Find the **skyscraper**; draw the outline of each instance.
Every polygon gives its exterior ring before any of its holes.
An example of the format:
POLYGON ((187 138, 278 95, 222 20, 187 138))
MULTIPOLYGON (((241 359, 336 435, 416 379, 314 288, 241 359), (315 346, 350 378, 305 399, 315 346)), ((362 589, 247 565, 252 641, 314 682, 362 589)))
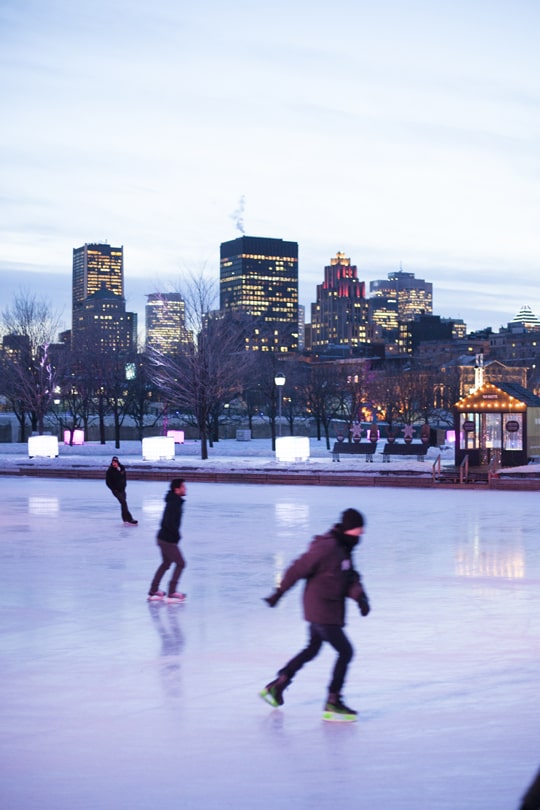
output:
POLYGON ((136 347, 137 317, 135 313, 126 312, 125 302, 122 297, 108 290, 104 287, 83 300, 73 314, 72 346, 77 349, 101 351, 130 352, 136 347))
POLYGON ((136 327, 137 319, 135 313, 127 313, 125 308, 123 247, 113 247, 105 243, 88 243, 73 250, 72 301, 72 347, 79 348, 92 346, 101 350, 130 351, 136 347, 136 327))
POLYGON ((316 302, 311 304, 311 348, 315 353, 331 345, 346 345, 352 347, 369 342, 371 336, 368 323, 368 304, 365 297, 365 283, 357 278, 357 267, 352 265, 351 260, 340 251, 330 260, 330 264, 324 268, 324 281, 316 287, 316 302))
POLYGON ((243 313, 252 319, 253 326, 246 348, 265 351, 295 351, 298 347, 298 243, 274 238, 249 237, 244 235, 234 240, 222 243, 220 247, 220 309, 225 312, 243 313))
POLYGON ((406 272, 401 269, 399 271, 388 273, 388 280, 378 280, 370 282, 370 292, 373 298, 381 300, 372 304, 373 319, 379 321, 382 326, 397 303, 397 320, 401 323, 413 321, 416 315, 431 315, 433 304, 433 284, 422 279, 416 279, 414 273, 406 272), (378 307, 382 313, 378 318, 377 314, 378 307))
POLYGON ((123 247, 113 247, 105 243, 90 243, 78 248, 73 249, 72 304, 74 312, 85 298, 104 288, 124 298, 124 274, 123 247))
POLYGON ((175 354, 180 348, 188 342, 188 337, 185 324, 185 306, 183 296, 178 293, 153 293, 147 295, 147 303, 145 309, 146 333, 146 349, 154 350, 164 354, 175 354))

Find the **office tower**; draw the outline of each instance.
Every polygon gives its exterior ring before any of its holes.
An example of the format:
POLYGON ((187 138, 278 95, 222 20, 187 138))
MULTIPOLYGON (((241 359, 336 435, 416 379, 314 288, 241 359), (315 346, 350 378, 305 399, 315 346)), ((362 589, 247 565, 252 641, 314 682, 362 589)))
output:
POLYGON ((368 321, 368 304, 365 298, 365 283, 357 278, 357 266, 351 265, 351 260, 339 251, 330 261, 330 265, 324 267, 324 282, 316 286, 316 302, 311 304, 311 349, 315 352, 323 350, 330 345, 346 345, 352 347, 369 342, 371 336, 368 321))
POLYGON ((391 321, 390 314, 397 303, 397 322, 402 323, 412 321, 416 315, 431 315, 433 300, 433 284, 420 279, 416 279, 413 273, 406 272, 401 269, 396 272, 390 273, 387 280, 378 280, 370 282, 370 292, 375 301, 371 304, 372 318, 386 329, 396 327, 384 324, 384 319, 391 321))
POLYGON ((79 349, 93 347, 97 350, 130 351, 136 349, 136 315, 125 310, 123 247, 113 247, 105 243, 87 243, 81 247, 73 249, 72 302, 72 348, 79 349))
POLYGON ((146 335, 146 349, 157 351, 163 354, 171 355, 177 353, 181 347, 188 343, 188 337, 185 322, 185 306, 183 296, 178 293, 155 293, 147 295, 147 303, 145 309, 146 335))
POLYGON ((246 348, 263 351, 295 351, 298 347, 298 244, 280 239, 243 236, 233 240, 222 243, 220 247, 220 309, 224 312, 243 313, 252 320, 252 327, 246 342, 246 348))
POLYGON ((73 250, 72 306, 74 311, 89 296, 104 288, 124 298, 124 280, 123 247, 113 247, 107 244, 89 243, 73 250))
MULTIPOLYGON (((374 295, 368 299, 369 313, 369 317, 370 323, 378 325, 384 332, 391 332, 397 330, 399 325, 398 312, 398 304, 396 295, 389 291, 387 295, 384 290, 377 290, 374 295)), ((372 282, 369 289, 372 290, 372 285, 377 282, 372 282)))
POLYGON ((108 290, 103 285, 101 289, 85 298, 73 313, 72 345, 79 350, 130 352, 134 350, 136 346, 137 315, 126 311, 124 298, 108 290))

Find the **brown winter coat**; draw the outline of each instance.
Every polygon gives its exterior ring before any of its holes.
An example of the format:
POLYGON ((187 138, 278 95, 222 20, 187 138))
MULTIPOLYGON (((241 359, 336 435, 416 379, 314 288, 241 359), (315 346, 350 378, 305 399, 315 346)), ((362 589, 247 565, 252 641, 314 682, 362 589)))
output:
MULTIPOLYGON (((290 589, 299 579, 306 579, 303 597, 304 618, 311 623, 345 626, 345 601, 348 596, 358 602, 363 593, 360 577, 353 567, 350 548, 339 539, 341 535, 333 529, 324 534, 316 536, 305 553, 291 564, 285 573, 279 589, 282 594, 290 589)), ((355 543, 356 539, 350 538, 351 542, 355 543)))

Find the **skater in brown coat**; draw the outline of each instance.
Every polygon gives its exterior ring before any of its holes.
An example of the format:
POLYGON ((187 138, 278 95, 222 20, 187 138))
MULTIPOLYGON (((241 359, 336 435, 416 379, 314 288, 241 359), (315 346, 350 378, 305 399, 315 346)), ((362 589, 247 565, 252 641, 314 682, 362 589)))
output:
POLYGON ((359 574, 354 568, 352 557, 353 548, 358 544, 364 529, 364 519, 361 513, 351 508, 343 512, 340 522, 326 533, 315 537, 308 550, 288 568, 279 587, 265 601, 273 608, 285 593, 300 579, 306 580, 303 597, 304 617, 309 624, 308 645, 279 670, 278 677, 262 690, 261 697, 273 707, 283 705, 283 693, 299 669, 317 656, 324 642, 329 643, 338 653, 328 689, 328 694, 323 716, 327 720, 355 720, 357 713, 342 702, 341 694, 348 667, 353 655, 353 648, 344 631, 346 598, 351 598, 358 604, 361 614, 366 617, 370 610, 369 602, 359 574))
POLYGON ((161 553, 162 561, 155 573, 151 583, 148 595, 148 601, 160 601, 164 599, 169 603, 182 603, 187 595, 176 590, 181 575, 186 565, 185 560, 179 548, 181 533, 180 528, 186 491, 186 486, 183 479, 178 478, 171 481, 169 489, 165 497, 165 507, 157 537, 157 543, 161 553), (172 576, 169 582, 167 594, 159 589, 160 582, 170 566, 174 565, 172 576))

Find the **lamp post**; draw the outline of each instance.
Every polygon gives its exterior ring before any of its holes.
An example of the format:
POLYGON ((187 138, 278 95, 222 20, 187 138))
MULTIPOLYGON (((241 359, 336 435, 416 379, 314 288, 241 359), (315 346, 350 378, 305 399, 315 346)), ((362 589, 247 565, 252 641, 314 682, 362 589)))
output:
POLYGON ((279 437, 281 437, 282 431, 281 421, 282 413, 282 396, 281 389, 284 385, 286 381, 285 377, 282 373, 278 373, 275 375, 274 382, 278 390, 278 408, 279 430, 279 437))

